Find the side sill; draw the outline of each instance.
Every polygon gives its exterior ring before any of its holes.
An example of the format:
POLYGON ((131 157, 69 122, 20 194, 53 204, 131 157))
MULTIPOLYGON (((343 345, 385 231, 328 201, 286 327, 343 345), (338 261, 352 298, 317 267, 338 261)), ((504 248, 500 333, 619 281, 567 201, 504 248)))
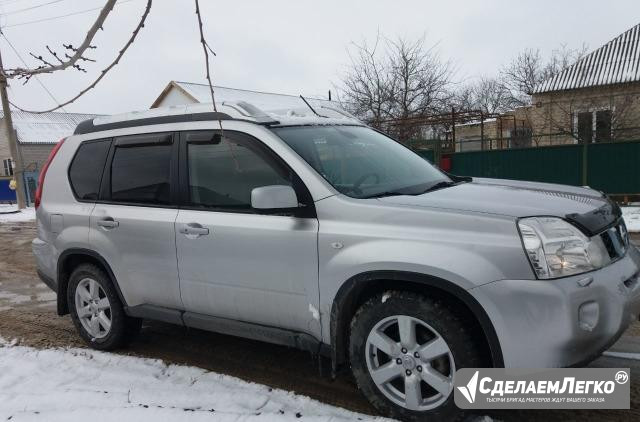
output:
POLYGON ((184 325, 190 327, 219 333, 247 338, 260 341, 292 347, 317 354, 322 352, 321 342, 309 334, 291 331, 273 327, 222 318, 205 315, 189 312, 184 312, 183 317, 184 325))
POLYGON ((332 348, 309 334, 298 332, 257 324, 183 311, 151 305, 137 305, 132 307, 125 307, 125 312, 128 316, 153 320, 229 335, 291 347, 327 357, 331 356, 332 348))
POLYGON ((182 311, 151 305, 137 305, 132 307, 125 307, 125 313, 131 317, 142 318, 164 322, 179 325, 184 325, 182 317, 182 311))

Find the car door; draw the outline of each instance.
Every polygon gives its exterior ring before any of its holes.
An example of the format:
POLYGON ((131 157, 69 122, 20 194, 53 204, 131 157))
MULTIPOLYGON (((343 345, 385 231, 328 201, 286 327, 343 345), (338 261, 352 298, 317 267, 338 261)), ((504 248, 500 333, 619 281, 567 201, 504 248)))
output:
POLYGON ((172 180, 177 178, 177 141, 172 133, 155 134, 114 137, 102 180, 100 198, 97 202, 90 219, 90 244, 109 264, 128 305, 149 305, 182 310, 176 258, 174 226, 178 211, 174 199, 176 188, 172 180))
POLYGON ((311 334, 319 339, 317 243, 318 224, 310 195, 300 180, 279 158, 258 140, 245 134, 224 130, 224 137, 211 131, 185 132, 181 134, 181 158, 180 177, 183 204, 176 219, 176 240, 181 292, 185 310, 199 314, 276 327, 311 334), (306 204, 296 213, 259 213, 251 208, 251 190, 257 187, 284 184, 293 185, 299 201, 306 204))

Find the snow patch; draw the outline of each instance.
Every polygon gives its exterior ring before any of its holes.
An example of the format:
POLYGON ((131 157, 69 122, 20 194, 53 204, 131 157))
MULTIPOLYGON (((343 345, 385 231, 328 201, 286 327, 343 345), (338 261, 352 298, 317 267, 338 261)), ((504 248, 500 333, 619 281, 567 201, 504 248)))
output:
POLYGON ((212 421, 293 421, 336 422, 360 419, 382 421, 383 419, 359 414, 321 403, 303 396, 192 367, 166 364, 159 360, 118 355, 82 349, 38 349, 16 345, 0 338, 0 420, 23 421, 35 420, 52 422, 87 421, 132 421, 139 422, 154 421, 191 422, 203 420, 212 421))
POLYGON ((0 223, 15 222, 21 222, 26 221, 35 220, 36 216, 35 212, 35 208, 31 207, 26 208, 18 212, 16 205, 4 205, 0 205, 0 223))
POLYGON ((629 232, 640 232, 640 206, 628 206, 626 207, 621 207, 624 220, 626 225, 629 232))
POLYGON ((4 299, 13 304, 19 304, 31 301, 31 297, 26 295, 22 295, 13 293, 12 292, 0 291, 0 300, 4 299))
POLYGON ((385 303, 391 296, 391 292, 385 292, 382 297, 382 303, 385 303))
POLYGON ((42 293, 38 293, 36 296, 36 300, 41 302, 48 301, 53 301, 57 299, 57 295, 56 293, 52 291, 47 291, 49 292, 42 293))

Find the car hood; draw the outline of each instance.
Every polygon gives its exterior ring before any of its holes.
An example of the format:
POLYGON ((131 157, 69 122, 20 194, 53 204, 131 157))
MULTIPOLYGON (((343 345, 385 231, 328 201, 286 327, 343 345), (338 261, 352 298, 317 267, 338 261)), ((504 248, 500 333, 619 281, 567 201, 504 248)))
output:
POLYGON ((471 182, 465 183, 415 196, 406 195, 385 197, 378 199, 385 203, 409 206, 453 209, 466 211, 507 215, 518 218, 533 216, 557 216, 571 221, 589 234, 594 234, 617 221, 621 214, 619 207, 603 195, 593 189, 554 184, 495 179, 473 178, 471 182))

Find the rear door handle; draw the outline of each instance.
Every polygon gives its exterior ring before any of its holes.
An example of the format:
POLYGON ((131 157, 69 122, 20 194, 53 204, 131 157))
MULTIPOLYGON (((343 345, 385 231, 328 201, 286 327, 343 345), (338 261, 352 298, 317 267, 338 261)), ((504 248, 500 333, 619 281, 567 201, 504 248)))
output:
POLYGON ((107 217, 97 222, 97 225, 106 229, 111 229, 115 228, 119 226, 119 222, 110 217, 107 217))
POLYGON ((191 223, 184 225, 179 228, 179 233, 186 235, 187 237, 194 238, 201 236, 209 235, 209 229, 204 227, 198 223, 191 223))

